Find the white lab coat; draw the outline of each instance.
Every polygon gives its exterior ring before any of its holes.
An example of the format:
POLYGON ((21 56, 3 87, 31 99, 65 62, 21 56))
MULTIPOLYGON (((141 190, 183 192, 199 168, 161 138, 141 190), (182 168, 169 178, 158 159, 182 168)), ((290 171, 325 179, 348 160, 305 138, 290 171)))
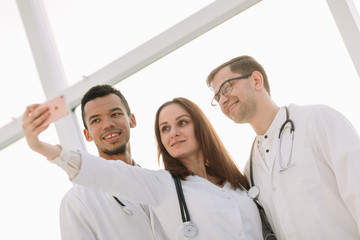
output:
MULTIPOLYGON (((318 239, 335 240, 344 239, 348 240, 355 239, 360 239, 360 138, 351 124, 340 113, 324 105, 300 106, 292 104, 289 107, 290 118, 295 124, 294 141, 292 156, 293 165, 286 170, 280 172, 279 159, 279 141, 278 136, 279 130, 286 117, 285 109, 281 107, 279 121, 275 122, 277 129, 270 152, 272 157, 269 168, 267 168, 257 147, 254 147, 253 158, 253 175, 255 184, 260 188, 260 200, 263 204, 270 221, 279 239, 293 240, 298 239, 318 239)), ((286 133, 282 142, 283 160, 286 164, 291 142, 288 133, 286 133)), ((249 162, 245 169, 246 175, 250 177, 249 162)))
POLYGON ((115 195, 123 203, 130 209, 133 215, 131 217, 123 211, 121 206, 116 202, 112 195, 78 185, 75 184, 67 193, 62 200, 60 211, 60 220, 61 236, 63 240, 93 240, 97 239, 102 240, 112 240, 116 239, 137 240, 155 239, 152 230, 150 218, 138 203, 133 203, 123 199, 119 196, 115 195))
MULTIPOLYGON (((155 171, 141 168, 136 168, 125 164, 120 161, 104 161, 96 157, 82 152, 82 159, 81 168, 79 173, 73 182, 79 184, 111 193, 116 192, 130 200, 135 200, 149 205, 152 214, 155 214, 164 229, 167 239, 171 240, 186 239, 182 232, 182 228, 183 224, 174 182, 169 172, 164 170, 155 171)), ((257 208, 253 201, 248 197, 246 192, 239 190, 234 191, 228 183, 222 188, 216 186, 205 179, 197 176, 189 176, 182 183, 183 190, 186 202, 192 222, 198 227, 198 234, 192 239, 204 240, 215 239, 226 239, 257 240, 262 239, 261 226, 261 222, 257 208)))

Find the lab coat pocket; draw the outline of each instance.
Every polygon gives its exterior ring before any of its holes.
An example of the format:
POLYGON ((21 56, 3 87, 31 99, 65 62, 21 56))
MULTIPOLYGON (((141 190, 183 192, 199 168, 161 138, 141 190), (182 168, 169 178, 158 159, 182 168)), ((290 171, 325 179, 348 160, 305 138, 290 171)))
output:
POLYGON ((305 191, 309 191, 317 189, 320 185, 320 177, 314 157, 314 155, 311 148, 307 148, 305 149, 299 150, 293 153, 292 158, 293 165, 280 173, 282 177, 282 182, 286 184, 288 190, 294 193, 301 193, 305 191))

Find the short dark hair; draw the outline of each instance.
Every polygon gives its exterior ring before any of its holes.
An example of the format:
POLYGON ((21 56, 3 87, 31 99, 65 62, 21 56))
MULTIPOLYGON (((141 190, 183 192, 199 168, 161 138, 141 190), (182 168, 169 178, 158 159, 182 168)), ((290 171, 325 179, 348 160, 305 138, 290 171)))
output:
POLYGON ((208 76, 206 81, 208 86, 212 88, 212 84, 214 76, 222 69, 225 67, 229 66, 232 72, 247 75, 245 74, 250 74, 255 71, 257 71, 261 73, 263 77, 264 87, 267 92, 271 96, 270 92, 270 88, 267 75, 262 65, 257 62, 253 57, 245 55, 244 55, 232 59, 222 64, 213 70, 211 72, 208 76))
POLYGON ((91 88, 86 92, 81 100, 81 112, 83 123, 86 130, 87 126, 85 122, 85 114, 84 110, 86 103, 97 98, 106 96, 110 94, 114 94, 118 96, 125 107, 128 115, 129 116, 131 115, 131 111, 127 101, 126 99, 119 90, 110 85, 105 84, 103 85, 97 85, 91 88))

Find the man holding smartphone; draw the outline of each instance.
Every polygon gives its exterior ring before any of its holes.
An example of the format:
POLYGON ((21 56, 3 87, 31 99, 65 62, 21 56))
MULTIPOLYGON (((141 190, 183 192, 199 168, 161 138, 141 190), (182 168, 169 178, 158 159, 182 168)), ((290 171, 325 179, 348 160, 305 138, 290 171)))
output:
MULTIPOLYGON (((66 194, 61 202, 60 213, 60 218, 61 236, 63 240, 94 239, 106 240, 110 239, 131 239, 135 240, 156 239, 162 239, 162 228, 157 224, 157 220, 149 213, 148 207, 133 201, 129 201, 118 196, 102 192, 75 184, 66 194)), ((130 129, 136 127, 136 120, 134 114, 132 114, 126 99, 118 90, 109 85, 98 85, 90 89, 83 97, 81 101, 81 109, 84 128, 84 135, 87 141, 94 141, 98 150, 99 156, 107 160, 120 160, 131 165, 137 165, 131 157, 130 142, 130 129)), ((37 124, 24 113, 23 126, 24 131, 30 131, 32 124, 37 124)), ((31 113, 32 109, 36 109, 39 105, 33 105, 28 107, 27 112, 31 113)), ((49 107, 44 107, 42 116, 47 117, 49 107)))

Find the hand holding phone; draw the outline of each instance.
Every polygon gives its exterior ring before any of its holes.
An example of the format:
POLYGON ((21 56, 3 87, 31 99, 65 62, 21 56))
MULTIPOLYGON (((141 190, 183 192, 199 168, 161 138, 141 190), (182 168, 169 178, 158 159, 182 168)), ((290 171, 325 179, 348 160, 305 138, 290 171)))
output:
POLYGON ((48 125, 65 116, 68 114, 68 110, 64 95, 62 95, 42 104, 41 106, 44 106, 49 108, 50 114, 49 118, 40 125, 43 126, 48 125))

